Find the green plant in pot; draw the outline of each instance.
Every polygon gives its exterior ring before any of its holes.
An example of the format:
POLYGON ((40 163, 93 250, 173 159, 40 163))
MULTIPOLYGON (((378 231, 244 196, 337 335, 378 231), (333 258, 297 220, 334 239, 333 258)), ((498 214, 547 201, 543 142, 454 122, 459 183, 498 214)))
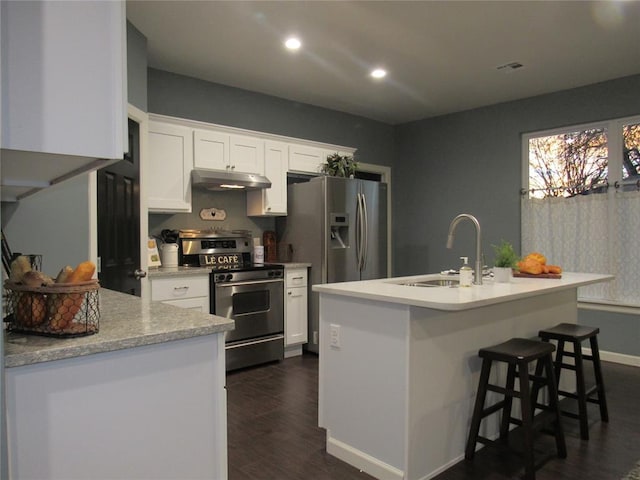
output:
POLYGON ((321 172, 331 176, 346 177, 354 176, 357 169, 357 163, 352 156, 346 155, 341 155, 337 152, 327 156, 326 162, 322 167, 321 172))
POLYGON ((509 282, 512 274, 512 269, 516 267, 519 257, 516 253, 511 243, 504 240, 503 239, 499 245, 491 245, 494 249, 494 267, 493 272, 495 281, 504 283, 509 282))

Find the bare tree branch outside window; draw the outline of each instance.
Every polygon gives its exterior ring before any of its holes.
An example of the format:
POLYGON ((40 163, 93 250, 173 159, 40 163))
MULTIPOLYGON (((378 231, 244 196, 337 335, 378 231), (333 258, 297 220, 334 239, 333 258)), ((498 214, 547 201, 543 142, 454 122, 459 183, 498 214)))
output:
MULTIPOLYGON (((608 170, 608 158, 607 137, 605 129, 590 129, 582 131, 567 133, 551 136, 529 139, 529 188, 533 190, 531 196, 539 198, 550 197, 569 197, 582 194, 603 192, 602 185, 606 182, 608 170)), ((638 134, 640 139, 640 132, 633 131, 638 134)))
POLYGON ((623 179, 637 178, 640 177, 640 124, 635 124, 633 125, 625 125, 623 128, 624 149, 623 162, 623 179))

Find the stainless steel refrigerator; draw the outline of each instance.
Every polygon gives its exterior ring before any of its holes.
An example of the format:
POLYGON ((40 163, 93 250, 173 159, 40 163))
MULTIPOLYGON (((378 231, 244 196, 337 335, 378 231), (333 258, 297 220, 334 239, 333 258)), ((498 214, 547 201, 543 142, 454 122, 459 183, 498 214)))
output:
MULTIPOLYGON (((314 178, 307 182, 288 185, 288 212, 286 217, 279 218, 277 226, 280 244, 291 244, 292 261, 311 263, 310 279, 311 285, 382 278, 387 276, 387 184, 366 180, 324 176, 314 178)), ((309 311, 309 337, 308 350, 318 353, 319 303, 317 292, 310 292, 309 311)))

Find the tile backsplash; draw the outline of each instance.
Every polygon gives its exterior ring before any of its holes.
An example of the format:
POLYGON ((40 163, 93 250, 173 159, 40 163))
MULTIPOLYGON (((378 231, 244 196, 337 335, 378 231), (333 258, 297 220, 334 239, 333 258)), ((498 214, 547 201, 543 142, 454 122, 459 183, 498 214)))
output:
POLYGON ((269 217, 246 217, 246 192, 241 191, 218 192, 201 189, 192 189, 192 213, 163 214, 149 213, 149 235, 159 237, 162 229, 199 229, 216 228, 233 230, 237 229, 250 230, 253 237, 262 237, 264 230, 275 230, 275 218, 269 217), (200 217, 200 210, 214 207, 227 213, 224 221, 203 220, 200 217))

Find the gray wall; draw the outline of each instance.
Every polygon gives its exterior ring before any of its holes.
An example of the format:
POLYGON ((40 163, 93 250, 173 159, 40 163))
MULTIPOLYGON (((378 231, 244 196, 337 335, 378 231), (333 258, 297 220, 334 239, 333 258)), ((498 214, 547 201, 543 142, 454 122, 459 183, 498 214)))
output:
MULTIPOLYGON (((473 229, 469 223, 460 225, 452 251, 445 248, 449 223, 456 214, 465 212, 474 214, 480 221, 483 231, 483 249, 488 265, 493 260, 492 246, 504 238, 520 249, 521 133, 633 115, 640 113, 640 75, 638 75, 546 95, 401 125, 396 128, 396 160, 393 171, 394 251, 394 275, 404 275, 436 271, 460 265, 459 256, 475 256, 473 229)), ((640 356, 640 323, 635 315, 615 315, 615 324, 609 323, 603 345, 604 349, 640 356), (636 339, 633 348, 623 338, 636 339)), ((580 323, 597 320, 605 325, 614 315, 603 312, 580 312, 580 323)))
POLYGON ((14 252, 43 254, 42 271, 54 277, 61 268, 67 265, 75 266, 89 258, 89 191, 87 173, 43 190, 16 203, 2 203, 2 225, 10 246, 14 252))
POLYGON ((356 159, 362 162, 391 166, 393 161, 393 126, 356 116, 240 89, 212 83, 155 69, 149 69, 148 100, 149 112, 218 124, 357 148, 356 159))
POLYGON ((461 255, 473 257, 475 252, 471 226, 461 224, 452 251, 445 248, 449 223, 456 214, 466 212, 477 216, 483 228, 483 250, 489 264, 493 257, 492 245, 503 239, 511 241, 519 251, 520 239, 521 133, 638 114, 640 110, 640 75, 584 87, 401 125, 396 128, 396 160, 393 171, 394 191, 395 274, 402 275, 438 270, 457 266, 461 255))
POLYGON ((127 76, 128 102, 143 111, 147 111, 147 38, 129 22, 127 22, 127 76))
MULTIPOLYGON (((148 69, 148 104, 149 112, 252 130, 358 148, 355 158, 361 162, 391 166, 393 161, 393 126, 352 115, 200 80, 155 69, 148 69)), ((206 200, 194 189, 193 213, 172 215, 149 214, 149 233, 156 236, 162 228, 199 228, 212 226, 212 221, 204 223, 199 219, 200 204, 204 202, 211 206, 226 205, 227 220, 221 223, 215 222, 213 226, 252 230, 254 236, 261 236, 264 230, 275 230, 275 218, 246 218, 246 193, 209 193, 211 200, 206 200)))

